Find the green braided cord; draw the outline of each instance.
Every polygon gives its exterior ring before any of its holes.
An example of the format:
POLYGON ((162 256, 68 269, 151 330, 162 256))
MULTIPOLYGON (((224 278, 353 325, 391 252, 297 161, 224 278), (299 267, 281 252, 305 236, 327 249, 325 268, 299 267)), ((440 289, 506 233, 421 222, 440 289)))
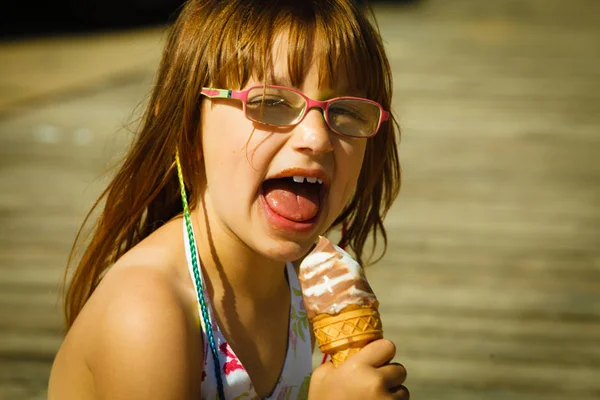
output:
POLYGON ((198 296, 202 317, 201 321, 208 338, 213 356, 215 374, 217 381, 218 395, 217 399, 225 400, 223 384, 220 369, 220 363, 216 346, 214 339, 211 321, 206 303, 204 297, 198 264, 198 258, 196 246, 195 236, 193 232, 190 213, 187 198, 181 165, 178 150, 175 155, 184 213, 184 219, 188 236, 192 265, 196 289, 198 296))

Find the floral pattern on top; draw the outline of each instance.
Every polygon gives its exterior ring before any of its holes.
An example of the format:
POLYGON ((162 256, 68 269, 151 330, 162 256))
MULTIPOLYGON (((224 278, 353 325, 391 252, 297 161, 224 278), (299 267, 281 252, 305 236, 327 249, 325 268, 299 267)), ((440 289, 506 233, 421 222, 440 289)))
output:
MULTIPOLYGON (((297 311, 293 304, 290 306, 290 341, 294 354, 296 354, 298 343, 298 339, 300 339, 304 342, 310 341, 309 325, 306 313, 302 303, 300 303, 301 308, 297 311)), ((301 289, 291 288, 295 296, 302 297, 301 289)))

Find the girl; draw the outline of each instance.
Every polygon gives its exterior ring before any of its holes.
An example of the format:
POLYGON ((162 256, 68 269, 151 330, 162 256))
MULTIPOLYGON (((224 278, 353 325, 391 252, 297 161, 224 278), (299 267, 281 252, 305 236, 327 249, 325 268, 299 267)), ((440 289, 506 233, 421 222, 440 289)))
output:
POLYGON ((389 115, 392 87, 390 70, 380 37, 357 0, 194 0, 185 5, 170 34, 140 132, 123 165, 101 197, 105 204, 95 231, 72 278, 65 301, 68 332, 55 360, 49 383, 49 399, 312 399, 407 399, 409 394, 402 385, 406 373, 402 365, 389 362, 395 355, 394 345, 385 339, 374 342, 337 369, 327 362, 312 373, 311 356, 313 345, 294 266, 309 251, 319 235, 347 223, 342 239, 362 262, 364 243, 370 235, 386 234, 381 221, 398 192, 400 176, 393 119, 389 115))

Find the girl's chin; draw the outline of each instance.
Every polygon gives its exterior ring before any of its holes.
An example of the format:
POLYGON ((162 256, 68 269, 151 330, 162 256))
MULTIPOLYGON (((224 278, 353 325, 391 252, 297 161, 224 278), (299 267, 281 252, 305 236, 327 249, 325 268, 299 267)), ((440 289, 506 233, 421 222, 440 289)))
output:
POLYGON ((317 239, 316 239, 305 244, 306 243, 301 244, 297 243, 283 244, 277 249, 272 249, 267 252, 268 257, 272 259, 272 260, 285 262, 290 261, 295 261, 300 259, 304 257, 312 248, 317 239))
POLYGON ((286 239, 279 237, 273 237, 263 242, 261 247, 264 246, 261 252, 266 257, 275 261, 285 262, 298 260, 304 257, 312 248, 318 239, 318 235, 314 235, 314 237, 303 238, 301 241, 297 239, 286 239))

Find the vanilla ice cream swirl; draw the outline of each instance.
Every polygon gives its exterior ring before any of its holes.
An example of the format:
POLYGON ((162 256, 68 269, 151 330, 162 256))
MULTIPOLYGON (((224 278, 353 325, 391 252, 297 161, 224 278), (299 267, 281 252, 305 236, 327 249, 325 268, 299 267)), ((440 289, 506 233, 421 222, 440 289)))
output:
POLYGON ((346 252, 324 237, 320 237, 316 246, 310 254, 305 257, 300 266, 299 273, 299 279, 303 294, 304 302, 308 318, 311 319, 320 314, 326 314, 335 315, 339 313, 345 308, 352 305, 378 308, 378 302, 371 288, 366 279, 363 268, 346 252))

